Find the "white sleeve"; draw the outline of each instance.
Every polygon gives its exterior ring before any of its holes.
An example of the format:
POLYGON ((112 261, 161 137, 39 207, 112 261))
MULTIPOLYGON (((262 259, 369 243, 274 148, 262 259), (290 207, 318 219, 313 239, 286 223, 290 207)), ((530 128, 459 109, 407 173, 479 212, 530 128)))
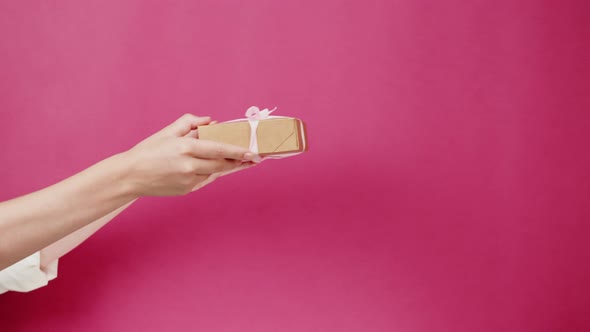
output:
POLYGON ((0 271, 0 294, 4 293, 8 291, 27 292, 47 285, 49 281, 55 279, 57 276, 58 260, 53 261, 45 267, 42 268, 40 262, 40 252, 37 252, 32 255, 0 271))

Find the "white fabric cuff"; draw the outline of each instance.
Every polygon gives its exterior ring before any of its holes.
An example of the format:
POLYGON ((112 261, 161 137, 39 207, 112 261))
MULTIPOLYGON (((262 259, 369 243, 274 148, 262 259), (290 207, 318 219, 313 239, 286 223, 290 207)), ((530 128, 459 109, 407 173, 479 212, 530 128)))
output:
POLYGON ((58 259, 44 267, 41 267, 40 252, 37 252, 32 255, 12 265, 5 269, 0 271, 0 294, 8 291, 27 292, 47 285, 49 281, 54 279, 57 277, 58 267, 58 259))

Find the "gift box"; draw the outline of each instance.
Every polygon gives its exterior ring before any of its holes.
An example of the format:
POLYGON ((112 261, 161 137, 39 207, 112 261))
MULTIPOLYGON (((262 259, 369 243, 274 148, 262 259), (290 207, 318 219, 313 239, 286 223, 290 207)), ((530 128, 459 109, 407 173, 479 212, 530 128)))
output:
POLYGON ((257 153, 262 157, 271 158, 278 158, 290 156, 301 153, 307 150, 307 145, 305 133, 305 124, 300 119, 285 117, 269 116, 275 110, 269 111, 266 109, 261 111, 256 107, 252 106, 246 113, 246 118, 232 121, 199 127, 198 131, 200 139, 216 141, 243 147, 257 153))

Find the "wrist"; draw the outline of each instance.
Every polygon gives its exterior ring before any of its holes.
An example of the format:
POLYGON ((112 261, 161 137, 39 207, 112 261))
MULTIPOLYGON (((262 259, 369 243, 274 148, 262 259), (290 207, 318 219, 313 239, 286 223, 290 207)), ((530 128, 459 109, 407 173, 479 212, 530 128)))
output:
POLYGON ((120 194, 133 200, 138 198, 142 195, 140 187, 138 183, 133 176, 134 158, 130 150, 122 153, 115 155, 110 158, 113 164, 113 166, 117 175, 115 181, 117 182, 120 194))

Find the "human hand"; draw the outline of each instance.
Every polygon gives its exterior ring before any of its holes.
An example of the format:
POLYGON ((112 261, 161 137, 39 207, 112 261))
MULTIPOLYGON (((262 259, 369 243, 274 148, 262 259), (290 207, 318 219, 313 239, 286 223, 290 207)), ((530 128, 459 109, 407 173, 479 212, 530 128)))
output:
POLYGON ((201 188, 214 180, 219 176, 251 166, 253 161, 259 161, 259 157, 246 149, 236 146, 217 142, 195 139, 198 135, 198 127, 206 125, 212 121, 209 117, 199 117, 187 114, 165 128, 141 142, 133 148, 123 154, 128 162, 129 181, 134 192, 139 196, 162 196, 181 195, 201 188))

